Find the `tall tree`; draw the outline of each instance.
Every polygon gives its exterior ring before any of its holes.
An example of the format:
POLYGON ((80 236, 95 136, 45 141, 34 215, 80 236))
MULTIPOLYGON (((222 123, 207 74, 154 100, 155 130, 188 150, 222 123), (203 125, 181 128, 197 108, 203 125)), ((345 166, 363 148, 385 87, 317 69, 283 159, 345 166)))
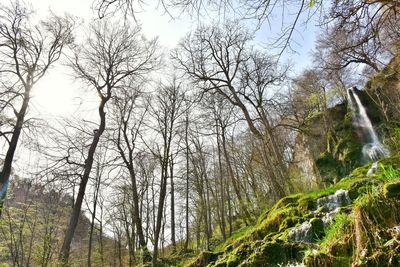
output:
POLYGON ((47 20, 43 20, 33 27, 33 12, 28 8, 19 2, 13 2, 11 6, 0 5, 0 60, 1 70, 0 70, 2 86, 0 90, 1 97, 0 104, 0 108, 5 117, 11 116, 7 119, 10 123, 5 130, 1 129, 0 136, 4 138, 8 146, 2 168, 0 174, 0 216, 4 200, 6 196, 14 157, 21 134, 25 124, 32 91, 36 83, 46 74, 49 69, 60 57, 65 46, 71 43, 73 24, 71 19, 59 17, 52 14, 47 20))
POLYGON ((204 93, 218 94, 225 98, 229 103, 240 110, 251 132, 264 143, 264 159, 267 168, 271 170, 269 174, 271 185, 276 199, 285 195, 284 186, 286 182, 285 172, 286 166, 283 156, 284 148, 279 147, 273 132, 272 117, 268 109, 268 94, 271 88, 280 84, 285 77, 287 69, 281 68, 273 58, 250 47, 252 35, 235 22, 227 22, 223 27, 213 26, 198 28, 193 34, 189 34, 180 44, 174 55, 174 58, 184 73, 191 78, 193 82, 197 84, 204 93))
POLYGON ((93 136, 86 156, 85 161, 82 165, 83 171, 79 186, 79 190, 75 201, 59 258, 64 266, 68 263, 71 242, 77 225, 88 180, 91 173, 95 153, 101 137, 106 127, 106 105, 111 98, 114 91, 120 87, 129 86, 128 80, 135 79, 139 79, 150 72, 155 67, 156 61, 155 57, 156 47, 156 41, 147 41, 140 33, 140 28, 131 28, 127 26, 119 26, 106 21, 93 23, 90 28, 91 31, 84 44, 78 47, 74 56, 71 60, 71 66, 75 73, 76 78, 81 80, 96 92, 100 100, 98 108, 99 120, 98 128, 93 130, 93 136))
POLYGON ((140 211, 140 204, 141 200, 139 192, 138 183, 139 178, 137 174, 135 160, 137 157, 137 140, 141 133, 143 121, 147 113, 147 107, 146 103, 143 103, 142 94, 139 88, 144 85, 136 85, 131 87, 123 88, 120 90, 120 94, 113 99, 114 120, 116 125, 112 138, 112 140, 116 147, 124 166, 128 171, 130 179, 130 191, 132 195, 133 215, 133 219, 136 229, 136 233, 138 237, 139 244, 143 254, 143 261, 146 262, 151 260, 151 256, 148 250, 143 229, 143 224, 142 215, 140 211))
POLYGON ((176 129, 179 118, 184 114, 183 110, 183 95, 181 87, 174 78, 171 84, 165 85, 161 85, 156 96, 157 101, 151 106, 151 113, 155 120, 156 125, 154 128, 160 135, 162 144, 157 146, 153 153, 158 160, 160 165, 160 190, 158 202, 156 220, 154 232, 153 253, 153 266, 156 265, 158 254, 161 229, 163 224, 164 210, 167 188, 168 178, 170 174, 171 158, 173 147, 173 140, 176 135, 176 129))

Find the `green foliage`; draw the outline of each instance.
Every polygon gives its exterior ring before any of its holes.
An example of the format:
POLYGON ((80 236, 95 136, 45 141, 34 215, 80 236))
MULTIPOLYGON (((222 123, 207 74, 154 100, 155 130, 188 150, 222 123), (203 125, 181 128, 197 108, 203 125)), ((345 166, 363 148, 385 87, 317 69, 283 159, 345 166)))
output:
POLYGON ((400 164, 399 155, 388 158, 379 161, 380 171, 370 177, 366 175, 372 163, 368 163, 354 170, 351 175, 328 187, 320 190, 304 194, 298 194, 290 195, 281 199, 267 211, 260 216, 256 225, 243 228, 235 233, 224 245, 225 249, 224 253, 213 266, 275 266, 285 262, 305 260, 306 266, 351 266, 358 258, 355 244, 355 224, 363 217, 363 224, 367 233, 373 233, 379 237, 370 236, 364 242, 370 246, 372 251, 376 248, 379 253, 370 256, 366 262, 383 262, 383 260, 396 260, 395 255, 391 254, 393 250, 386 243, 390 241, 392 247, 397 244, 392 237, 387 235, 387 230, 383 230, 400 223, 400 206, 395 199, 385 199, 383 195, 384 188, 383 183, 389 181, 394 182, 399 171, 400 164), (317 207, 317 199, 334 193, 339 189, 348 190, 353 203, 348 207, 343 208, 334 218, 331 224, 326 229, 322 220, 315 211, 317 207), (312 225, 313 239, 318 245, 299 242, 291 242, 288 238, 288 234, 294 226, 298 225, 308 219, 312 225), (361 215, 355 215, 355 210, 361 211, 361 215))
POLYGON ((382 181, 391 181, 395 179, 400 178, 400 174, 399 170, 393 167, 392 165, 386 166, 382 163, 379 163, 379 168, 381 172, 379 176, 378 174, 378 179, 382 181))
POLYGON ((316 161, 316 165, 324 181, 331 183, 338 179, 345 177, 355 168, 362 164, 362 152, 361 154, 362 146, 358 138, 355 134, 351 124, 343 123, 349 116, 347 112, 342 119, 340 117, 341 123, 327 133, 327 148, 316 161))
POLYGON ((399 198, 400 196, 400 182, 397 182, 393 183, 386 183, 384 186, 384 196, 387 198, 399 198))
POLYGON ((341 241, 345 238, 351 228, 352 222, 349 215, 345 213, 340 213, 335 216, 333 223, 325 229, 325 238, 323 238, 320 244, 322 250, 327 250, 331 245, 341 241))
POLYGON ((223 250, 227 246, 235 241, 240 239, 245 236, 246 236, 254 230, 254 226, 253 225, 249 225, 251 226, 244 227, 236 231, 234 231, 230 237, 228 237, 226 241, 221 243, 215 247, 213 251, 217 252, 223 250))

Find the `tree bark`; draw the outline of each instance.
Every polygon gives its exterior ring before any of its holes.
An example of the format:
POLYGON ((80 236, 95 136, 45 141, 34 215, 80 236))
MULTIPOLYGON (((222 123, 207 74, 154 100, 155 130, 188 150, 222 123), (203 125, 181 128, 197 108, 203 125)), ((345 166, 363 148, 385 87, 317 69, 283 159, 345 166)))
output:
POLYGON ((189 147, 188 136, 189 120, 188 109, 186 110, 185 127, 185 135, 186 155, 186 192, 185 196, 186 200, 185 207, 185 213, 186 233, 186 237, 184 247, 184 251, 188 251, 189 242, 190 242, 189 221, 189 147))
POLYGON ((21 107, 17 115, 17 120, 13 130, 12 136, 9 145, 4 161, 3 167, 0 173, 0 219, 2 212, 3 205, 6 197, 9 184, 9 180, 12 168, 12 165, 15 153, 23 125, 30 99, 30 92, 32 88, 32 85, 29 79, 25 86, 25 90, 21 107))
POLYGON ((174 253, 176 250, 176 246, 175 227, 175 203, 174 184, 174 177, 173 179, 174 172, 173 174, 174 168, 174 164, 172 156, 172 154, 171 153, 169 165, 170 169, 170 177, 171 197, 171 239, 173 250, 174 253))
POLYGON ((83 175, 82 175, 78 193, 70 218, 69 224, 67 230, 65 234, 64 241, 60 253, 59 258, 60 262, 63 266, 67 266, 69 257, 71 243, 75 232, 76 227, 78 223, 82 205, 88 180, 91 172, 94 159, 94 155, 99 142, 100 138, 103 133, 105 129, 106 123, 106 114, 104 110, 107 102, 111 96, 111 88, 108 88, 109 93, 108 93, 107 97, 101 96, 101 100, 98 111, 99 112, 100 120, 99 128, 94 131, 94 135, 85 162, 83 175))

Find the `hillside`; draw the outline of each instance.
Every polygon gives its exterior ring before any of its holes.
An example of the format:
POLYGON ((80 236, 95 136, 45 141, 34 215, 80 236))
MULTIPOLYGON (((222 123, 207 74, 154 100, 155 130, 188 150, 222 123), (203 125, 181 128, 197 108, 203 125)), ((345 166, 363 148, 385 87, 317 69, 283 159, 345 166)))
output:
POLYGON ((312 267, 381 266, 400 266, 400 156, 397 143, 399 136, 398 122, 396 107, 389 105, 384 113, 376 97, 372 97, 377 90, 385 91, 387 95, 393 94, 393 99, 397 99, 397 92, 399 84, 399 59, 397 55, 384 70, 371 78, 366 85, 366 90, 356 91, 366 108, 366 113, 381 136, 394 153, 374 163, 365 158, 365 144, 372 141, 364 122, 356 125, 360 117, 356 113, 361 111, 349 107, 350 103, 335 106, 330 108, 326 116, 331 123, 327 131, 323 128, 323 114, 317 114, 310 118, 306 125, 307 131, 298 135, 296 141, 297 148, 295 156, 298 160, 292 171, 302 180, 303 188, 299 188, 298 193, 282 198, 260 216, 256 224, 243 228, 235 233, 225 242, 216 247, 213 251, 203 252, 194 260, 185 265, 189 267, 212 266, 304 266, 312 267), (388 121, 386 115, 393 119, 388 121))
POLYGON ((369 163, 354 170, 352 174, 333 186, 312 193, 291 195, 280 200, 259 218, 257 224, 237 233, 235 237, 225 243, 221 252, 204 252, 193 262, 186 266, 192 267, 201 266, 319 266, 399 266, 400 262, 400 156, 394 156, 379 161, 379 168, 374 174, 366 175, 372 164, 369 163))
MULTIPOLYGON (((7 207, 4 211, 3 219, 0 225, 0 263, 6 266, 35 266, 43 264, 46 265, 54 264, 54 257, 59 251, 65 230, 64 226, 68 219, 68 215, 73 201, 71 196, 60 192, 54 189, 50 190, 41 184, 36 184, 26 179, 15 177, 10 187, 10 192, 6 203, 7 207)), ((73 240, 71 250, 71 255, 75 258, 71 262, 71 266, 81 266, 86 264, 90 229, 91 223, 86 213, 82 212, 78 222, 76 233, 73 240)), ((98 222, 96 222, 93 238, 93 246, 96 253, 99 249, 112 250, 114 246, 114 240, 104 235, 100 237, 98 222)), ((101 259, 95 256, 94 262, 98 264, 101 259)), ((109 264, 113 264, 111 256, 109 264)))

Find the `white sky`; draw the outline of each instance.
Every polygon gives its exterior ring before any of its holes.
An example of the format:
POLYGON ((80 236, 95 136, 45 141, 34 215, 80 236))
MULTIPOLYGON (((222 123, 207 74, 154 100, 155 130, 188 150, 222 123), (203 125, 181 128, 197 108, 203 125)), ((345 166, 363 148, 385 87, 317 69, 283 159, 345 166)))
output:
MULTIPOLYGON (((96 102, 97 99, 89 96, 82 96, 83 91, 79 84, 73 82, 71 78, 69 70, 57 63, 40 82, 34 87, 31 109, 34 115, 38 114, 44 119, 49 119, 59 116, 65 116, 78 115, 82 113, 82 108, 77 113, 77 108, 85 107, 87 112, 95 112, 96 102)), ((158 36, 161 45, 167 48, 173 48, 185 34, 189 32, 196 27, 197 22, 196 18, 191 19, 187 16, 182 15, 179 19, 172 20, 167 14, 163 14, 162 8, 157 8, 158 0, 151 0, 152 4, 143 7, 144 11, 137 14, 138 21, 142 26, 144 34, 149 38, 158 36)), ((31 0, 32 6, 38 11, 39 17, 44 18, 49 9, 58 14, 62 14, 66 12, 83 19, 85 23, 97 16, 91 8, 94 0, 31 0)), ((310 62, 309 52, 313 46, 314 38, 314 27, 309 24, 309 29, 295 33, 295 49, 299 52, 296 54, 284 55, 283 60, 289 60, 295 64, 295 71, 298 72, 306 66, 310 62)), ((280 26, 278 21, 277 25, 272 24, 271 27, 266 27, 257 33, 257 40, 263 42, 267 40, 268 36, 267 32, 273 31, 277 31, 280 26)))
MULTIPOLYGON (((33 96, 31 109, 34 115, 38 114, 46 119, 50 119, 56 116, 69 116, 72 114, 78 115, 77 108, 82 104, 87 107, 88 111, 94 112, 97 103, 90 104, 97 100, 86 96, 82 99, 82 90, 78 84, 72 81, 69 70, 57 63, 36 86, 33 91, 33 96)), ((162 13, 160 9, 156 9, 156 3, 150 6, 146 6, 146 12, 137 13, 138 22, 142 25, 143 32, 148 38, 159 37, 160 44, 166 48, 173 48, 179 41, 182 37, 194 27, 195 23, 189 19, 172 20, 168 15, 162 13)), ((91 8, 92 4, 92 0, 31 0, 32 5, 37 12, 39 17, 45 17, 49 9, 57 14, 62 14, 66 12, 83 19, 85 23, 97 16, 91 8)))

